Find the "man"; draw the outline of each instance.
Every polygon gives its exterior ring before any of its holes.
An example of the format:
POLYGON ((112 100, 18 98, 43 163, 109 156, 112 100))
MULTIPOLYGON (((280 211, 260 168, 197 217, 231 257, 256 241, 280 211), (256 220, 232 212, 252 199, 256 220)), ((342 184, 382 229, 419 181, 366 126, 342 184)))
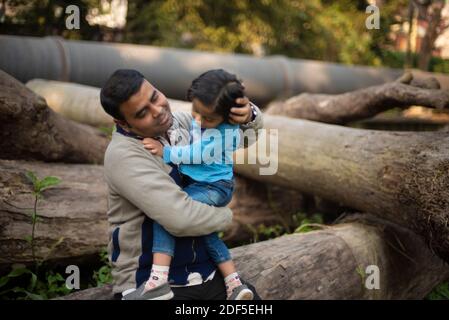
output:
MULTIPOLYGON (((224 229, 231 224, 232 214, 230 208, 218 208, 194 201, 182 190, 182 180, 175 165, 165 164, 162 159, 145 150, 141 140, 145 137, 157 138, 163 145, 176 145, 189 142, 188 136, 177 136, 171 133, 182 132, 187 135, 192 118, 188 113, 178 113, 172 114, 166 97, 146 80, 137 70, 116 70, 102 88, 100 96, 102 105, 106 112, 113 117, 117 128, 107 149, 104 162, 105 178, 108 185, 108 217, 111 239, 108 247, 111 259, 115 298, 138 299, 141 295, 142 285, 149 277, 152 264, 152 221, 155 220, 176 238, 175 254, 171 264, 169 278, 175 299, 225 299, 226 295, 223 279, 208 256, 202 236, 224 229)), ((245 98, 236 102, 246 106, 239 108, 233 108, 231 119, 242 127, 259 129, 262 125, 261 111, 245 98)), ((145 299, 164 299, 168 291, 157 293, 145 299)))

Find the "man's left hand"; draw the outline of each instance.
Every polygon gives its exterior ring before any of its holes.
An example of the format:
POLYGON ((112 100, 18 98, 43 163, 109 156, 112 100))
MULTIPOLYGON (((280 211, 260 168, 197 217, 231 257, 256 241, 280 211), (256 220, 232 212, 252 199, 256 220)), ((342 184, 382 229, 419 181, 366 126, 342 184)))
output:
POLYGON ((233 124, 245 124, 251 121, 252 119, 252 110, 249 102, 250 102, 248 98, 246 97, 242 97, 244 98, 238 98, 236 99, 236 103, 245 106, 239 107, 235 107, 230 109, 229 122, 233 124))

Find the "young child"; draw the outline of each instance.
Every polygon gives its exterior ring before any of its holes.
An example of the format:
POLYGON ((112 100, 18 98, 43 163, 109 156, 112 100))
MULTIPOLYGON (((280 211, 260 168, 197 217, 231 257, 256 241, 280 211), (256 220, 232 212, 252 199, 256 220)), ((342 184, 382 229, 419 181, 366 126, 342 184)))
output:
MULTIPOLYGON (((192 119, 191 144, 183 146, 162 146, 157 140, 151 139, 151 143, 144 145, 151 153, 163 157, 164 161, 179 164, 179 170, 187 180, 188 184, 183 190, 193 199, 214 206, 225 206, 231 201, 234 187, 232 156, 240 141, 239 126, 229 123, 230 108, 238 106, 234 100, 244 97, 244 88, 241 82, 235 76, 221 69, 206 71, 193 81, 187 93, 188 100, 192 102, 192 119)), ((250 289, 242 283, 226 246, 216 232, 204 237, 208 253, 224 277, 228 300, 252 300, 254 295, 250 289)), ((169 269, 175 246, 175 239, 162 226, 154 221, 153 226, 153 264, 149 280, 145 283, 145 291, 154 290, 167 283, 169 269)))

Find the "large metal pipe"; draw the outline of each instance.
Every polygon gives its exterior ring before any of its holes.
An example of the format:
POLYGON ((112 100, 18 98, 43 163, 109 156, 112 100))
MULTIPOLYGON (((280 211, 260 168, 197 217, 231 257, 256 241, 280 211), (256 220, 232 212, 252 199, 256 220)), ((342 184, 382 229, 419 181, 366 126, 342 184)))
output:
MULTIPOLYGON (((193 78, 206 70, 214 68, 223 68, 239 75, 244 81, 248 94, 252 100, 260 104, 264 104, 277 98, 285 98, 302 92, 321 93, 340 93, 393 80, 401 74, 403 70, 357 66, 348 66, 324 62, 288 58, 281 56, 259 58, 248 55, 201 52, 189 50, 138 45, 81 41, 70 41, 55 37, 38 38, 0 35, 0 68, 23 82, 36 78, 65 81, 101 87, 113 71, 118 68, 134 68, 142 72, 150 81, 170 98, 185 99, 185 93, 193 78)), ((449 87, 448 77, 440 76, 443 80, 443 85, 449 87)))

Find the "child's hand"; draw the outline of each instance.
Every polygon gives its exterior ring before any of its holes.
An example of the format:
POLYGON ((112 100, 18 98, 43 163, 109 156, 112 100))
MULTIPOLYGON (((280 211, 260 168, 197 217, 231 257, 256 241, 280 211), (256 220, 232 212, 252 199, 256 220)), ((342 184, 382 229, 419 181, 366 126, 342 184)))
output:
POLYGON ((163 146, 158 140, 151 138, 144 138, 142 142, 144 144, 144 148, 150 151, 153 155, 157 155, 161 157, 163 156, 163 146))
POLYGON ((249 100, 246 96, 242 98, 238 98, 236 99, 236 103, 242 105, 242 107, 235 107, 230 109, 231 112, 229 116, 229 122, 233 124, 244 124, 250 122, 252 117, 252 111, 250 105, 249 100))

